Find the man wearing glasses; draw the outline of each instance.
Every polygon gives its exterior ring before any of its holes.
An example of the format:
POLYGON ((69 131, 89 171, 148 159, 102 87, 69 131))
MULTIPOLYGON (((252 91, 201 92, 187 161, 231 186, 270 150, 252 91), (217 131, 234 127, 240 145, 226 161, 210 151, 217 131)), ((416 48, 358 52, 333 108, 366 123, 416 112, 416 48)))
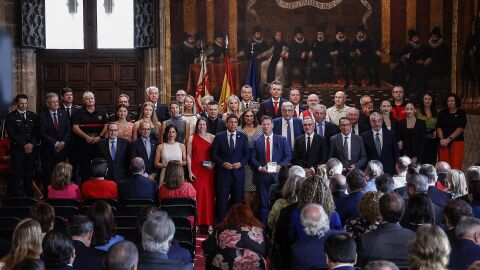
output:
POLYGON ((145 172, 151 180, 155 180, 155 179, 158 174, 158 169, 154 165, 154 161, 156 153, 156 149, 158 145, 158 142, 150 137, 151 131, 151 123, 145 121, 140 123, 139 130, 140 136, 136 140, 131 143, 130 150, 130 156, 129 161, 136 157, 140 157, 144 160, 145 166, 145 172))
POLYGON ((342 117, 339 122, 339 126, 341 133, 335 135, 331 137, 330 142, 330 149, 329 158, 336 158, 342 162, 344 168, 348 171, 354 169, 358 169, 362 170, 365 166, 367 161, 367 158, 362 137, 358 135, 352 134, 352 125, 350 121, 347 117, 342 117))
POLYGON ((273 128, 273 133, 285 137, 293 150, 295 138, 299 137, 303 132, 302 125, 302 121, 294 116, 294 106, 290 101, 282 103, 281 109, 282 117, 273 120, 274 127, 273 128))
POLYGON ((293 157, 292 163, 299 166, 303 167, 308 175, 312 175, 315 171, 319 164, 324 164, 327 160, 327 145, 325 139, 317 133, 314 133, 315 125, 314 119, 308 116, 303 119, 303 130, 306 133, 295 138, 293 157))
POLYGON ((371 97, 367 95, 365 95, 360 98, 361 111, 359 116, 359 120, 358 124, 359 128, 359 132, 362 133, 372 128, 370 122, 370 118, 369 120, 370 115, 373 111, 373 101, 371 97))

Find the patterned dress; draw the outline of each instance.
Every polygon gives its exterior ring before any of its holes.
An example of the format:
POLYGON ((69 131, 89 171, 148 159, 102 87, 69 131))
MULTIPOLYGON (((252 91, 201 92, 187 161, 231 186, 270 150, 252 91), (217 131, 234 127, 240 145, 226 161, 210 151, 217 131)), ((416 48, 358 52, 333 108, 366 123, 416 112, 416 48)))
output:
MULTIPOLYGON (((253 182, 253 169, 248 165, 249 166, 245 166, 245 177, 244 188, 244 192, 254 192, 256 191, 256 187, 254 183, 253 182)), ((252 136, 249 136, 245 130, 240 126, 237 129, 237 131, 242 133, 246 135, 248 139, 249 145, 249 147, 252 147, 253 141, 263 134, 262 129, 260 125, 258 125, 255 130, 255 131, 252 136)))

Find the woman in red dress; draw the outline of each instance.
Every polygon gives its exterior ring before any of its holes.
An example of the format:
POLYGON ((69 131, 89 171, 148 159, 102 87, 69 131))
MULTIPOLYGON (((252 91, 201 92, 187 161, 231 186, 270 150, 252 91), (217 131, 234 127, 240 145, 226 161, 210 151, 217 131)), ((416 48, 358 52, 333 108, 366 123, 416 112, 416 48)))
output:
POLYGON ((209 234, 213 230, 212 226, 214 222, 214 211, 215 207, 214 202, 214 176, 213 163, 210 158, 210 150, 214 137, 215 136, 207 132, 207 122, 206 118, 202 117, 197 120, 194 134, 188 138, 187 153, 187 161, 189 173, 189 178, 197 192, 197 211, 198 215, 197 220, 197 226, 202 225, 208 225, 208 230, 209 234))

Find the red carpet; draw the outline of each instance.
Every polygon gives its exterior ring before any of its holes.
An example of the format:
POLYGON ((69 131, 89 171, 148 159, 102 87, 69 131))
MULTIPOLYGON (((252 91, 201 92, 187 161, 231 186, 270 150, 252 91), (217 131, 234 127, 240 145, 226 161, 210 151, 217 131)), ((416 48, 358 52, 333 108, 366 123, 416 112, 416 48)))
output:
POLYGON ((205 259, 203 255, 202 244, 203 240, 205 240, 206 239, 208 235, 204 234, 197 234, 196 237, 196 252, 194 262, 194 269, 197 270, 204 270, 205 268, 205 259))

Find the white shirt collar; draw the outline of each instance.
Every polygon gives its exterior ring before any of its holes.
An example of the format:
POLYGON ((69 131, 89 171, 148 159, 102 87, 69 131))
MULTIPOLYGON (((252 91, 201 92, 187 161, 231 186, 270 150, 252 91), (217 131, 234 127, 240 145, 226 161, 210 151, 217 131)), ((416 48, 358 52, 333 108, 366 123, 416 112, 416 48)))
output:
POLYGON ((351 139, 352 132, 349 134, 345 135, 342 133, 341 133, 344 140, 347 136, 349 140, 350 139, 351 139))
POLYGON ((309 135, 306 133, 305 134, 305 135, 306 140, 309 136, 312 140, 313 138, 315 133, 313 133, 309 135))
POLYGON ((276 102, 280 103, 281 98, 278 98, 278 100, 276 100, 272 97, 271 99, 273 100, 271 101, 275 103, 276 102))
POLYGON ((236 131, 232 132, 231 132, 227 130, 228 135, 231 136, 229 135, 233 134, 235 138, 236 135, 236 131))
POLYGON ((383 134, 382 129, 378 130, 380 131, 375 131, 373 128, 372 130, 375 135, 377 134, 375 133, 379 133, 380 136, 384 135, 383 134))
POLYGON ((17 108, 17 110, 20 114, 25 113, 26 115, 26 110, 24 111, 22 111, 17 108))
POLYGON ((264 139, 267 140, 265 139, 269 138, 271 142, 273 139, 273 133, 269 135, 264 134, 264 139))
POLYGON ((293 120, 293 118, 289 119, 291 120, 286 120, 286 119, 282 117, 282 120, 284 124, 287 124, 287 122, 291 124, 292 124, 293 120))

